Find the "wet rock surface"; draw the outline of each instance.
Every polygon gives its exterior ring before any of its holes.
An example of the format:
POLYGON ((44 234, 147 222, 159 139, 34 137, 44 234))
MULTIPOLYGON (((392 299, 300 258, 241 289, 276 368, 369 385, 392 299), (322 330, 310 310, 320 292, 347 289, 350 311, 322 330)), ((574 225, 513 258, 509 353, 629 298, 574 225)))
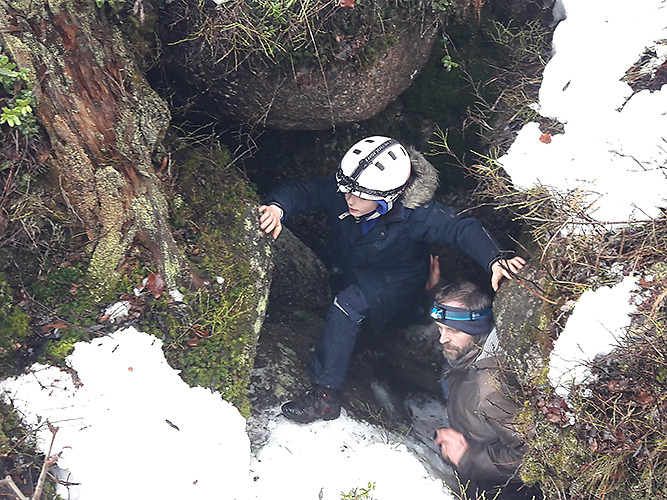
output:
POLYGON ((269 315, 274 310, 279 314, 283 311, 288 314, 292 311, 325 311, 332 299, 327 268, 314 254, 313 251, 300 240, 285 226, 278 238, 271 243, 274 265, 274 269, 269 300, 269 315))

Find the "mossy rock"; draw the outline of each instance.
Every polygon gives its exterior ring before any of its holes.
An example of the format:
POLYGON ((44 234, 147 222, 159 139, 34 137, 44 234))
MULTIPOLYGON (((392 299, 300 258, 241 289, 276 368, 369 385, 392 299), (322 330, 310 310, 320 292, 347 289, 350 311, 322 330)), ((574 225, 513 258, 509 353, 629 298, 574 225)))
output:
POLYGON ((182 149, 177 156, 172 172, 178 181, 175 193, 171 197, 172 218, 178 238, 177 243, 188 259, 193 272, 193 280, 198 286, 192 290, 184 290, 184 301, 176 305, 166 304, 166 309, 154 308, 150 323, 155 327, 156 316, 160 315, 166 338, 165 351, 170 364, 180 370, 182 378, 188 383, 220 392, 225 400, 232 402, 245 415, 250 414, 246 392, 255 355, 257 341, 266 311, 272 272, 271 238, 259 230, 257 197, 250 185, 230 163, 230 153, 223 147, 182 149), (183 316, 181 322, 168 322, 174 314, 183 316))
POLYGON ((541 379, 545 375, 552 344, 548 327, 552 313, 552 306, 540 296, 544 294, 543 290, 548 289, 547 272, 528 263, 519 273, 516 280, 504 280, 494 300, 493 311, 500 340, 507 355, 507 361, 511 370, 516 373, 517 379, 522 385, 539 384, 541 379))

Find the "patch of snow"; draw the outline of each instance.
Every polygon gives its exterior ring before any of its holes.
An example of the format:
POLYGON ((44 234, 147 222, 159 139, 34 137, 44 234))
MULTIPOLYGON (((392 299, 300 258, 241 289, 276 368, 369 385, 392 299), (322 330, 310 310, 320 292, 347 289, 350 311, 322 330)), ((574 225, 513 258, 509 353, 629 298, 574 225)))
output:
POLYGON ((175 289, 169 291, 169 295, 174 302, 183 302, 184 296, 179 290, 175 289))
MULTIPOLYGON (((631 87, 621 79, 640 58, 647 47, 663 47, 661 40, 667 38, 667 4, 661 0, 646 0, 635 4, 629 10, 625 1, 591 0, 561 0, 568 16, 555 29, 553 41, 555 53, 545 69, 539 95, 539 111, 542 116, 555 118, 564 124, 564 133, 552 136, 550 144, 541 143, 539 125, 535 122, 525 125, 508 151, 499 161, 517 186, 524 188, 540 185, 563 191, 582 190, 592 206, 591 215, 598 221, 624 221, 659 216, 661 207, 667 206, 667 136, 667 87, 655 92, 643 91, 633 95, 631 87)), ((656 65, 665 62, 667 50, 659 50, 656 65)))
POLYGON ((389 432, 350 418, 344 410, 338 419, 328 422, 320 421, 307 425, 301 425, 282 418, 269 423, 270 439, 252 462, 251 473, 254 481, 250 498, 257 500, 275 498, 276 492, 285 492, 291 500, 308 500, 320 498, 326 500, 339 500, 342 493, 348 493, 355 488, 366 488, 369 482, 375 484, 371 497, 386 500, 403 500, 410 498, 450 500, 454 498, 441 481, 432 477, 418 460, 397 437, 389 432))
POLYGON ((632 298, 637 286, 637 278, 626 277, 623 281, 613 286, 604 286, 594 291, 590 290, 583 293, 577 302, 573 311, 551 352, 549 363, 549 379, 557 394, 566 397, 572 385, 582 383, 589 375, 588 366, 597 356, 611 352, 619 343, 630 323, 631 315, 636 309, 632 302, 632 298))
POLYGON ((208 389, 188 386, 167 363, 162 352, 162 341, 130 327, 87 343, 77 343, 68 363, 79 374, 76 382, 69 373, 56 368, 37 364, 25 375, 0 382, 0 392, 13 403, 29 426, 36 429, 41 448, 45 453, 52 438, 45 421, 59 428, 52 453, 60 453, 58 477, 76 485, 60 488, 59 493, 68 500, 85 500, 214 498, 224 500, 274 499, 278 491, 294 500, 311 500, 323 492, 321 498, 338 500, 343 493, 375 483, 374 498, 401 500, 411 497, 448 500, 452 498, 441 481, 431 476, 413 453, 387 430, 351 419, 344 413, 338 420, 302 426, 279 417, 279 407, 270 413, 272 418, 264 424, 269 430, 268 442, 260 449, 256 457, 252 456, 245 421, 236 408, 208 389))
POLYGON ((38 437, 47 449, 52 435, 43 423, 47 420, 58 428, 53 453, 63 452, 58 464, 68 481, 81 484, 59 492, 65 499, 86 500, 205 498, 241 499, 247 489, 251 445, 245 431, 245 421, 234 406, 223 400, 219 394, 200 387, 190 388, 167 363, 161 350, 162 342, 154 337, 128 328, 88 343, 78 343, 68 360, 83 385, 79 387, 73 382, 71 375, 57 368, 35 365, 28 374, 0 382, 0 388, 33 428, 39 428, 38 437))

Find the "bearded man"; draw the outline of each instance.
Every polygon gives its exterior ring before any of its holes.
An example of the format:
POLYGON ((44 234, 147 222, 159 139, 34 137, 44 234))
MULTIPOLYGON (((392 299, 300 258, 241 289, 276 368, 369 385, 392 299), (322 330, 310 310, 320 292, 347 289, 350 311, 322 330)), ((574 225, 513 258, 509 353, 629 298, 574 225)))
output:
POLYGON ((521 434, 515 428, 513 421, 520 407, 501 369, 503 358, 494 323, 491 296, 475 284, 468 282, 447 284, 437 292, 431 312, 439 331, 443 354, 451 366, 444 378, 447 386, 447 407, 450 427, 437 429, 434 435, 435 442, 440 448, 443 457, 455 467, 465 494, 464 498, 507 499, 522 499, 541 498, 539 488, 525 486, 516 473, 526 451, 526 445, 521 434))

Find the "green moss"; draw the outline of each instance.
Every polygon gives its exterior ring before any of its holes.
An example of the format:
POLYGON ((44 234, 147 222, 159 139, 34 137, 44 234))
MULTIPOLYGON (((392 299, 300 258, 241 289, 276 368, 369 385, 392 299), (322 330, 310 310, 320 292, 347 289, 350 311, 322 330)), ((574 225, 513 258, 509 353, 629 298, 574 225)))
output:
POLYGON ((31 334, 30 325, 30 318, 18 305, 14 304, 13 295, 11 288, 4 273, 0 273, 0 376, 9 376, 13 374, 14 368, 21 353, 26 348, 27 340, 31 334))
POLYGON ((55 312, 59 318, 72 324, 83 326, 88 326, 96 320, 96 314, 98 298, 90 296, 84 288, 80 288, 86 269, 86 262, 79 262, 70 266, 50 267, 47 272, 37 277, 32 281, 28 287, 29 292, 34 299, 49 310, 55 312))
POLYGON ((15 342, 22 342, 30 333, 30 318, 20 307, 14 304, 12 291, 4 273, 0 273, 0 350, 4 350, 9 349, 11 344, 15 342))
POLYGON ((5 316, 3 320, 0 320, 0 350, 6 351, 11 349, 11 345, 15 342, 20 342, 30 334, 30 330, 29 326, 30 322, 30 318, 19 306, 13 306, 9 315, 5 316))
POLYGON ((590 451, 584 446, 571 427, 562 428, 553 424, 546 423, 543 416, 537 414, 534 407, 528 404, 525 408, 520 419, 538 430, 529 441, 529 449, 520 467, 519 472, 523 481, 528 484, 540 483, 546 493, 556 494, 569 491, 571 483, 580 475, 583 466, 590 461, 591 457, 590 451))
POLYGON ((6 456, 9 451, 11 450, 17 439, 21 437, 20 428, 20 419, 15 409, 0 398, 0 456, 6 456))
POLYGON ((82 340, 82 335, 77 331, 69 331, 64 336, 59 339, 48 342, 45 346, 43 355, 41 361, 45 361, 60 366, 64 365, 66 359, 72 352, 76 343, 82 340))
POLYGON ((184 303, 180 305, 171 303, 166 299, 154 301, 142 329, 161 335, 165 330, 165 353, 170 363, 181 372, 183 379, 190 384, 209 388, 222 394, 223 398, 235 404, 244 415, 250 414, 246 391, 252 366, 260 319, 266 306, 264 294, 260 293, 258 287, 266 278, 262 274, 263 266, 254 260, 268 257, 249 242, 256 215, 251 207, 257 206, 257 197, 248 184, 230 165, 231 157, 225 148, 218 146, 210 150, 182 151, 172 171, 178 179, 178 192, 170 197, 170 211, 178 244, 203 282, 202 286, 192 291, 185 290, 184 303), (183 321, 173 321, 179 315, 188 317, 183 321), (163 324, 162 332, 157 330, 156 324, 163 324))

